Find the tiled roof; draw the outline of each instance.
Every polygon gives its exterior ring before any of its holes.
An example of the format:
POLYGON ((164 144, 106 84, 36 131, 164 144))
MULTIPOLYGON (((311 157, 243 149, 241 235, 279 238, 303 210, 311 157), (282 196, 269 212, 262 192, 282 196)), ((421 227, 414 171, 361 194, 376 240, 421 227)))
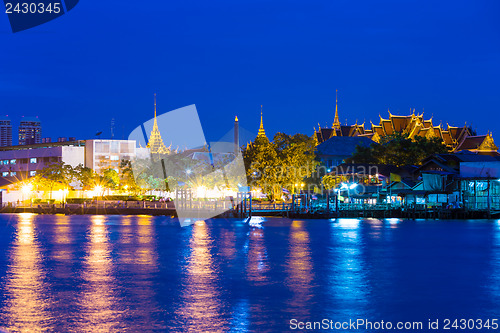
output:
POLYGON ((483 142, 486 138, 487 135, 483 135, 479 136, 470 136, 465 138, 457 149, 458 150, 475 149, 479 147, 483 142))

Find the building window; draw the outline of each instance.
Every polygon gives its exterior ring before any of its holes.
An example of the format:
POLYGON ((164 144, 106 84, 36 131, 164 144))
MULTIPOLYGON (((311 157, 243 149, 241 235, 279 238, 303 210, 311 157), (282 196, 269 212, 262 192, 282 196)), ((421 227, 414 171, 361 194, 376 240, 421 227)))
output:
POLYGON ((30 158, 30 163, 32 164, 37 163, 37 158, 30 158))
POLYGON ((111 153, 119 153, 120 151, 120 142, 116 141, 111 141, 110 150, 111 153))
POLYGON ((2 175, 3 177, 7 177, 9 174, 9 172, 3 172, 2 175))
POLYGON ((16 159, 11 159, 10 162, 11 165, 15 165, 16 163, 16 159))
POLYGON ((111 155, 110 160, 114 161, 118 161, 119 160, 119 156, 113 155, 115 156, 112 156, 111 155))
POLYGON ((36 175, 36 171, 30 171, 29 174, 31 176, 35 176, 36 175))
POLYGON ((10 176, 16 176, 16 172, 12 172, 11 171, 10 176))

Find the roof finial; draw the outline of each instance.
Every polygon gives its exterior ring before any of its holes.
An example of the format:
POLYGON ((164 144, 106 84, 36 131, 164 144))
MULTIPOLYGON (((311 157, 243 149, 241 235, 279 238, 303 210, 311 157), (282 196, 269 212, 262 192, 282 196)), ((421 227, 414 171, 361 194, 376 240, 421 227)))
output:
POLYGON ((156 93, 154 93, 154 116, 156 122, 156 93))
POLYGON ((336 101, 335 114, 333 126, 334 129, 340 129, 340 125, 341 125, 339 120, 338 113, 338 89, 336 89, 336 101))
POLYGON ((156 93, 154 93, 154 119, 153 128, 151 132, 147 146, 151 151, 151 153, 158 154, 164 154, 169 153, 169 149, 166 148, 161 137, 161 135, 157 124, 156 101, 156 93))
POLYGON ((262 108, 263 110, 263 105, 261 105, 261 116, 260 125, 258 133, 258 137, 262 136, 266 137, 266 136, 263 124, 263 113, 262 108))

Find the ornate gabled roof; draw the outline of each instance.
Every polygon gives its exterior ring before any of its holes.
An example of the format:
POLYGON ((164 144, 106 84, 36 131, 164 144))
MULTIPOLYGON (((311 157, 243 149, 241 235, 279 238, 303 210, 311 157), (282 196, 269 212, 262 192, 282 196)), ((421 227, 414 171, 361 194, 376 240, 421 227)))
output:
POLYGON ((391 115, 390 121, 391 119, 392 123, 392 124, 394 131, 399 132, 403 132, 407 127, 408 123, 411 119, 411 117, 403 116, 397 116, 391 115))
POLYGON ((434 126, 433 128, 434 132, 434 136, 443 139, 441 125, 437 126, 434 126))
POLYGON ((317 133, 317 138, 319 143, 321 143, 329 139, 334 136, 336 136, 335 130, 330 128, 320 128, 318 132, 317 133))
POLYGON ((442 130, 441 132, 443 140, 446 145, 450 146, 454 145, 454 143, 453 139, 450 134, 449 131, 442 130))
POLYGON ((166 154, 170 152, 171 151, 167 148, 163 142, 157 123, 156 102, 156 94, 154 94, 154 121, 153 128, 151 132, 147 146, 150 150, 152 154, 166 154))
POLYGON ((493 139, 490 133, 488 133, 482 144, 479 146, 479 150, 484 151, 497 151, 498 149, 498 148, 495 144, 493 139))
POLYGON ((492 136, 488 133, 489 134, 478 136, 469 136, 463 139, 455 151, 467 150, 474 151, 497 151, 498 149, 493 140, 492 136))
POLYGON ((392 135, 394 132, 394 130, 392 126, 392 122, 389 118, 389 120, 382 120, 380 125, 381 125, 386 135, 392 135))

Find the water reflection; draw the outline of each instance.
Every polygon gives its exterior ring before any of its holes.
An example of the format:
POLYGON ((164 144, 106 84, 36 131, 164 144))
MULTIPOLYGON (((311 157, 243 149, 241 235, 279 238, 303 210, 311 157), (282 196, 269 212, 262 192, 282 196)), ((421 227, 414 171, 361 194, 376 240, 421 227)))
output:
MULTIPOLYGON (((156 294, 154 282, 156 274, 158 273, 159 261, 158 257, 156 239, 154 217, 144 215, 132 218, 129 217, 123 220, 120 226, 120 243, 124 245, 117 252, 118 260, 120 264, 117 268, 119 275, 125 277, 123 283, 127 299, 133 300, 133 304, 129 304, 126 316, 135 319, 128 327, 132 331, 160 329, 164 328, 154 318, 155 314, 160 311, 156 299, 156 294), (141 303, 140 307, 134 306, 141 303)), ((122 300, 122 303, 127 303, 127 300, 122 300)))
POLYGON ((111 257, 111 247, 109 243, 107 225, 105 224, 107 217, 100 215, 91 216, 91 223, 89 235, 89 241, 86 248, 86 255, 82 275, 84 282, 82 293, 79 299, 80 317, 78 323, 77 331, 82 332, 107 332, 119 330, 120 314, 116 308, 117 301, 113 273, 113 265, 111 257))
POLYGON ((253 282, 254 285, 262 285, 268 283, 268 278, 267 274, 269 270, 268 258, 264 240, 264 230, 256 228, 250 231, 249 235, 247 271, 247 277, 249 281, 253 282))
MULTIPOLYGON (((487 291, 493 304, 497 303, 500 296, 500 220, 494 221, 493 228, 494 230, 492 231, 493 235, 491 257, 491 273, 488 277, 489 282, 485 284, 488 290, 487 291)), ((494 312, 490 315, 496 315, 494 312)))
POLYGON ((213 246, 213 240, 210 235, 208 227, 204 221, 196 221, 193 227, 192 233, 189 245, 191 251, 188 259, 185 278, 182 285, 181 303, 178 312, 183 331, 212 332, 221 332, 229 330, 229 321, 224 317, 223 310, 223 305, 221 301, 221 295, 218 282, 220 278, 219 273, 216 268, 217 264, 211 253, 213 246))
POLYGON ((71 231, 70 217, 66 216, 57 216, 55 223, 55 228, 52 241, 55 245, 51 257, 61 262, 65 262, 66 265, 61 265, 69 269, 71 268, 66 262, 73 259, 72 253, 71 246, 73 239, 71 231))
POLYGON ((366 306, 368 302, 369 286, 366 273, 367 269, 364 264, 362 251, 364 244, 361 237, 361 228, 359 220, 347 220, 341 219, 338 224, 332 223, 331 226, 332 245, 327 255, 330 260, 330 269, 328 279, 330 288, 329 293, 333 299, 334 304, 333 308, 338 309, 343 317, 343 319, 355 318, 357 314, 361 316, 366 315, 366 306))
POLYGON ((311 300, 313 296, 312 283, 314 276, 313 277, 309 234, 307 230, 304 226, 305 221, 293 221, 291 225, 289 240, 289 252, 287 257, 286 268, 287 276, 285 282, 292 296, 289 302, 290 308, 288 311, 297 318, 311 318, 310 315, 311 300))
POLYGON ((40 251, 40 246, 34 225, 34 214, 23 213, 18 215, 18 221, 16 225, 16 236, 9 257, 10 262, 6 278, 5 291, 7 302, 2 312, 9 329, 13 331, 38 331, 47 330, 51 323, 52 319, 48 312, 48 308, 50 304, 50 299, 46 294, 46 286, 44 282, 45 272, 42 266, 42 257, 40 251))

